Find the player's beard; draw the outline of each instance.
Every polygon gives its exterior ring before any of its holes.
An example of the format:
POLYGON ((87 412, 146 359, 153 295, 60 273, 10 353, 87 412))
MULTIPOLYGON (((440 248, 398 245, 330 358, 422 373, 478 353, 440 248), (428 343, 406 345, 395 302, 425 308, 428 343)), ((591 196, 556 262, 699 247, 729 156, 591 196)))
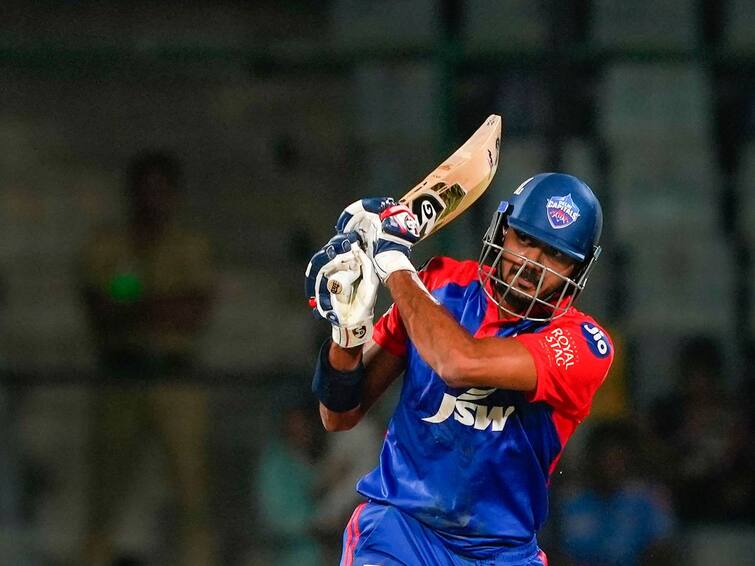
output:
MULTIPOLYGON (((512 265, 510 268, 506 277, 503 276, 504 264, 502 260, 499 265, 499 276, 502 281, 506 281, 510 288, 510 290, 499 284, 497 290, 501 298, 506 292, 505 302, 514 312, 521 313, 525 312, 529 308, 533 301, 542 272, 535 268, 525 266, 517 278, 517 274, 522 266, 512 265), (533 290, 518 289, 514 284, 518 281, 524 281, 533 285, 533 290)), ((552 292, 543 297, 537 296, 538 299, 546 301, 554 294, 552 292)), ((533 310, 537 311, 546 307, 539 303, 533 310)))

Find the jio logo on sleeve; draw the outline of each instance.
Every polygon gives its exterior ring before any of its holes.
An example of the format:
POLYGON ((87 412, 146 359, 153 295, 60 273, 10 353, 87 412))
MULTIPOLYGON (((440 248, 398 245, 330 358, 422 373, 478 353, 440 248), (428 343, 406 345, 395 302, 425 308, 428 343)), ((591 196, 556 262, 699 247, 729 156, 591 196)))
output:
POLYGON ((605 358, 610 354, 611 348, 606 334, 598 327, 586 322, 581 325, 582 332, 593 354, 599 358, 605 358))

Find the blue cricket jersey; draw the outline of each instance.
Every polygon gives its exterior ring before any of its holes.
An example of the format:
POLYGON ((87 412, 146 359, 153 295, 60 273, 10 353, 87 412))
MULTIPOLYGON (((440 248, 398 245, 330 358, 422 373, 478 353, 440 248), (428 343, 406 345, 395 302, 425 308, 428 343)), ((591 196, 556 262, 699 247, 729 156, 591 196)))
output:
POLYGON ((533 393, 487 388, 450 388, 422 359, 406 334, 397 308, 393 307, 376 323, 374 339, 382 347, 407 360, 400 400, 390 421, 377 468, 359 480, 357 491, 371 500, 395 506, 434 530, 454 552, 474 558, 485 558, 502 550, 530 543, 547 516, 549 477, 568 438, 588 412, 594 393, 605 378, 613 358, 613 347, 607 334, 594 320, 573 308, 557 320, 546 323, 499 318, 497 306, 487 298, 477 278, 477 262, 460 262, 447 258, 435 258, 418 274, 427 288, 467 331, 476 337, 515 337, 532 353, 537 369, 537 387, 533 393))

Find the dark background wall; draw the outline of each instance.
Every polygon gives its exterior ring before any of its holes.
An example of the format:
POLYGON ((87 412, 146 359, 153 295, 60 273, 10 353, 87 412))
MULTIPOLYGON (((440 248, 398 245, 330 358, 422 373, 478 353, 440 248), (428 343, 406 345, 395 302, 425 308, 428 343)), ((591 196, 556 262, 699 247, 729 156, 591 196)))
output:
POLYGON ((679 390, 679 346, 688 336, 707 336, 721 352, 720 384, 741 402, 752 388, 752 346, 755 335, 752 253, 755 235, 755 5, 747 0, 579 1, 572 2, 396 0, 381 3, 335 0, 310 2, 5 2, 0 9, 0 362, 4 447, 7 538, 41 563, 79 564, 88 496, 90 410, 104 386, 77 281, 80 250, 97 226, 124 222, 124 169, 132 154, 147 147, 168 148, 184 162, 186 186, 182 220, 209 236, 215 257, 216 293, 189 381, 200 385, 210 398, 213 509, 233 509, 214 520, 227 563, 238 563, 256 543, 253 496, 255 459, 266 436, 276 429, 274 398, 283 382, 295 393, 306 393, 312 359, 327 330, 310 319, 301 291, 303 270, 311 254, 328 238, 339 211, 352 200, 372 194, 400 195, 463 142, 491 112, 505 117, 501 164, 491 189, 474 209, 417 250, 420 259, 437 253, 476 258, 481 237, 496 203, 534 172, 560 169, 582 177, 601 198, 605 211, 604 254, 580 304, 613 331, 622 347, 610 387, 596 409, 599 416, 646 419, 656 401, 679 390))

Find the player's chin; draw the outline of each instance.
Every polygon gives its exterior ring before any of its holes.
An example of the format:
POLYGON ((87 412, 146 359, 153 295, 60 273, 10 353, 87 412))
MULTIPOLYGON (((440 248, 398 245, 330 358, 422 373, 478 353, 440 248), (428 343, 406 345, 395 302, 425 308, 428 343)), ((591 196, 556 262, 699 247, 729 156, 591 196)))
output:
POLYGON ((520 289, 515 286, 509 286, 509 290, 505 295, 505 300, 515 312, 523 311, 529 307, 533 300, 533 296, 525 291, 520 289))

